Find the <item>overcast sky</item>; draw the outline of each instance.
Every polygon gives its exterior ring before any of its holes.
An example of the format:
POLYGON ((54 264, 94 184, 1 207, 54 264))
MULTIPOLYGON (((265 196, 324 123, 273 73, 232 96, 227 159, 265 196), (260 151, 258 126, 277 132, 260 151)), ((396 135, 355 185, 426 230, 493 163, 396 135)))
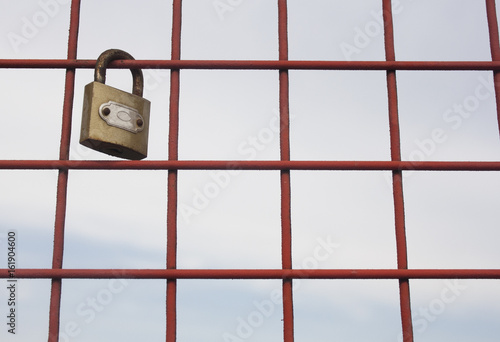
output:
MULTIPOLYGON (((179 171, 178 268, 281 268, 279 171, 179 171)), ((293 264, 295 268, 397 268, 390 172, 292 171, 293 264)), ((166 249, 166 171, 73 171, 69 173, 64 268, 165 268, 166 249)), ((409 268, 499 268, 500 172, 414 172, 403 172, 409 268)), ((179 159, 278 160, 278 71, 253 71, 182 70, 181 75, 179 159)), ((290 71, 291 159, 296 160, 390 160, 386 80, 384 71, 290 71)), ((491 72, 398 71, 397 75, 403 160, 500 161, 500 144, 491 72)), ((294 282, 295 341, 398 341, 401 329, 397 280, 302 280, 294 282)), ((282 334, 281 280, 179 280, 178 285, 178 341, 281 341, 282 334)), ((165 282, 161 280, 104 280, 63 280, 61 323, 61 341, 163 341, 165 328, 165 282)), ((183 0, 182 59, 277 60, 278 54, 277 0, 183 0)), ((383 31, 380 21, 381 0, 289 0, 289 59, 294 60, 384 60, 383 31)), ((393 4, 396 60, 491 60, 484 0, 394 0, 393 4)), ((0 70, 1 115, 4 129, 0 135, 0 159, 58 159, 65 70, 0 70)), ((500 280, 411 280, 415 342, 454 341, 497 341, 500 330, 500 280)), ((78 47, 79 59, 94 59, 107 48, 121 48, 139 59, 170 59, 172 0, 82 0, 78 47)), ((21 171, 0 170, 0 256, 0 267, 6 267, 6 233, 13 228, 18 233, 18 268, 51 268, 57 170, 21 171)), ((65 0, 0 1, 0 58, 66 59, 70 5, 65 0)), ((19 280, 19 333, 13 338, 1 322, 1 341, 47 341, 50 280, 19 280)), ((169 70, 145 70, 144 96, 152 102, 148 160, 168 159, 169 70)), ((70 160, 115 160, 79 145, 84 85, 93 81, 93 70, 76 70, 70 160)), ((126 90, 132 88, 129 71, 108 70, 107 84, 126 90)), ((7 313, 7 291, 0 290, 0 317, 7 313)))

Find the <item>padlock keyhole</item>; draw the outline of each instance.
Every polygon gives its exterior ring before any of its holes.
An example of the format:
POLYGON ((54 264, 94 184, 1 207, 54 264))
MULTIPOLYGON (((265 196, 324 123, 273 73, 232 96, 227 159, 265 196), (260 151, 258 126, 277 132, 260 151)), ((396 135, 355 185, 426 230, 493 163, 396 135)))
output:
POLYGON ((118 155, 116 154, 123 154, 123 150, 116 148, 110 148, 107 150, 111 153, 108 154, 118 155))

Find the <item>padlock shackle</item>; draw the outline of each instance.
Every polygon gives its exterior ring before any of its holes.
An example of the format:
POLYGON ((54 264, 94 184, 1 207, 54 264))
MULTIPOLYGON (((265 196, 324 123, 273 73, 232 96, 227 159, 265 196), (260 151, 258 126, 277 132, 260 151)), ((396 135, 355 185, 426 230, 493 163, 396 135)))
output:
MULTIPOLYGON (((122 59, 131 60, 135 59, 128 53, 122 50, 116 49, 110 49, 103 52, 98 58, 96 64, 94 76, 94 80, 101 83, 105 84, 106 76, 106 69, 109 63, 114 60, 122 59)), ((143 93, 143 86, 144 84, 142 70, 140 69, 130 69, 133 77, 133 94, 142 97, 143 93)))

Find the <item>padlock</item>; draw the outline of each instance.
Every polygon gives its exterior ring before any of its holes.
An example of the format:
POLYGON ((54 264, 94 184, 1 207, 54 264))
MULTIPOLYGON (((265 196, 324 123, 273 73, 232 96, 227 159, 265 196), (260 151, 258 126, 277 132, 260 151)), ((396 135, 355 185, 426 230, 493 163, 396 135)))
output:
POLYGON ((114 156, 126 159, 139 160, 147 157, 150 108, 150 102, 142 97, 143 91, 143 75, 141 69, 131 69, 133 80, 133 94, 105 85, 106 68, 110 61, 121 59, 134 60, 132 56, 123 50, 111 49, 104 52, 98 57, 95 69, 94 81, 85 86, 80 139, 81 144, 95 150, 114 156))

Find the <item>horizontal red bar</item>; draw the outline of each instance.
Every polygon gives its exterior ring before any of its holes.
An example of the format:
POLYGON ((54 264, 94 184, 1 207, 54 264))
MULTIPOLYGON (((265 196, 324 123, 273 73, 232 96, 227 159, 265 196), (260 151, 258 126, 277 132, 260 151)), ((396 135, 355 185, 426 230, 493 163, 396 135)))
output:
MULTIPOLYGON (((500 61, 307 61, 273 60, 122 60, 109 63, 109 68, 125 68, 160 69, 253 69, 272 70, 285 69, 308 70, 500 70, 500 61)), ((96 60, 76 60, 22 59, 0 59, 0 68, 39 68, 43 69, 68 68, 94 68, 96 60)))
MULTIPOLYGON (((311 269, 307 270, 297 269, 290 270, 276 269, 16 269, 15 278, 30 278, 107 279, 116 278, 159 279, 449 279, 453 278, 470 279, 500 279, 500 269, 369 269, 311 269)), ((9 278, 9 269, 0 269, 0 278, 9 278)))
POLYGON ((115 161, 41 160, 0 160, 0 169, 45 169, 116 170, 207 170, 211 169, 244 170, 409 170, 432 171, 500 171, 500 162, 481 161, 469 162, 426 161, 422 162, 400 161, 266 161, 240 161, 234 160, 230 161, 216 160, 183 160, 179 161, 171 160, 115 161))

